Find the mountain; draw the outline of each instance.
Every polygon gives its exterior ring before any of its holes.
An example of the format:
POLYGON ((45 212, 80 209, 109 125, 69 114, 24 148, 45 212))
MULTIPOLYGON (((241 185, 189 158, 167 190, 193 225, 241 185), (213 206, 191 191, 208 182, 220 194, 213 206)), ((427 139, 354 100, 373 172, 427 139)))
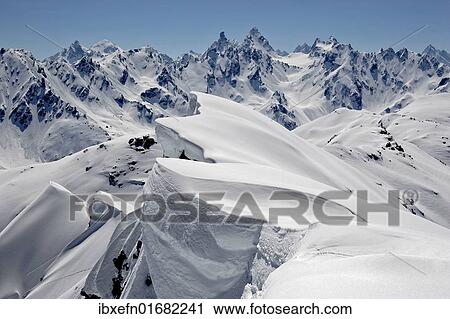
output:
POLYGON ((423 55, 403 49, 397 51, 386 49, 376 53, 362 53, 332 37, 325 41, 318 39, 312 44, 299 46, 294 53, 280 55, 257 29, 253 27, 241 43, 228 39, 224 33, 202 54, 190 52, 175 60, 149 47, 129 50, 124 50, 108 40, 103 40, 89 47, 84 46, 77 41, 57 54, 43 61, 36 60, 32 54, 23 50, 3 49, 0 55, 0 131, 5 138, 0 143, 1 148, 17 155, 12 158, 1 158, 0 163, 5 166, 36 161, 51 161, 131 131, 138 133, 153 127, 155 118, 170 115, 192 115, 189 91, 205 92, 230 99, 257 109, 288 129, 292 129, 331 112, 340 107, 378 111, 398 106, 399 100, 404 102, 414 95, 420 96, 448 91, 449 68, 445 63, 448 53, 428 47, 423 55), (74 141, 62 146, 60 138, 74 141))
POLYGON ((434 58, 441 63, 446 64, 444 65, 450 66, 450 53, 444 50, 437 49, 431 45, 429 45, 424 49, 423 54, 426 55, 427 55, 434 58))
POLYGON ((0 273, 0 298, 286 298, 351 297, 440 298, 449 296, 450 180, 449 130, 450 72, 445 51, 429 47, 422 53, 389 48, 374 52, 360 52, 332 37, 301 45, 289 54, 275 49, 257 28, 252 28, 242 41, 229 40, 224 31, 202 54, 191 51, 174 59, 150 47, 125 50, 105 39, 88 47, 77 41, 53 56, 41 61, 22 49, 0 49, 0 273), (367 191, 370 203, 386 203, 392 190, 400 192, 386 207, 398 211, 398 225, 392 226, 384 213, 363 216, 360 212, 361 191, 367 191), (138 195, 166 200, 164 217, 149 221, 144 218, 158 215, 160 206, 147 203, 139 210, 133 201, 138 195), (198 216, 188 222, 175 222, 189 215, 180 213, 179 207, 198 216), (284 214, 272 215, 273 206, 279 205, 284 214), (339 225, 330 225, 327 218, 339 219, 339 225), (317 213, 317 203, 324 206, 323 215, 317 213), (80 205, 88 195, 91 206, 80 205), (338 190, 341 198, 332 197, 338 190))
POLYGON ((298 45, 294 50, 293 52, 296 53, 302 53, 309 54, 311 51, 311 46, 306 43, 301 44, 303 45, 298 45))

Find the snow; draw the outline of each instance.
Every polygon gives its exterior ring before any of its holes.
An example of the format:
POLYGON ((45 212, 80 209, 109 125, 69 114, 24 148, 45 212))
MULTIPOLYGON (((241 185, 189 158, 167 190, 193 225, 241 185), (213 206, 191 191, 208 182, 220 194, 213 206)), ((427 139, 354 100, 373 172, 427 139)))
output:
POLYGON ((25 297, 30 298, 77 298, 87 276, 101 255, 107 250, 108 244, 113 233, 121 220, 121 214, 109 220, 103 225, 97 225, 101 228, 91 231, 92 225, 90 227, 62 251, 47 270, 45 276, 41 282, 33 288, 33 290, 25 297))
POLYGON ((13 220, 0 234, 0 275, 2 282, 0 289, 0 297, 5 298, 17 298, 24 297, 31 288, 40 281, 49 262, 57 256, 61 250, 87 228, 89 221, 88 215, 84 212, 79 213, 71 221, 67 215, 69 202, 69 198, 72 194, 61 186, 52 182, 46 189, 13 220))
POLYGON ((425 97, 413 98, 410 103, 395 113, 381 114, 364 111, 356 111, 341 109, 299 128, 293 132, 298 135, 321 147, 362 171, 382 186, 402 190, 413 190, 417 192, 419 198, 411 210, 439 224, 449 227, 450 223, 448 212, 450 197, 448 182, 450 175, 446 137, 450 136, 448 125, 449 112, 447 108, 450 94, 438 94, 425 97), (388 143, 401 145, 402 149, 398 150, 387 147, 388 143), (373 160, 367 156, 374 153, 381 159, 373 160))
POLYGON ((0 263, 2 267, 0 274, 1 281, 0 290, 1 297, 56 298, 79 298, 81 289, 91 269, 107 249, 112 235, 120 221, 120 218, 111 219, 106 224, 90 223, 89 218, 82 212, 76 212, 75 221, 71 221, 68 208, 71 194, 89 195, 101 190, 116 194, 121 193, 141 193, 143 183, 157 156, 161 154, 157 143, 148 150, 132 149, 128 143, 130 135, 105 143, 103 147, 94 146, 57 161, 49 163, 39 163, 1 171, 0 184, 1 193, 4 197, 0 204, 0 263), (108 175, 117 173, 117 185, 108 184, 108 175))
POLYGON ((450 267, 449 231, 445 236, 435 236, 431 233, 412 232, 394 228, 366 227, 356 227, 350 226, 342 227, 318 225, 310 230, 302 240, 301 246, 290 260, 271 273, 264 286, 261 297, 266 298, 427 298, 449 298, 450 278, 448 274, 450 267))
MULTIPOLYGON (((177 139, 171 140, 165 135, 161 142, 166 154, 177 157, 182 150, 186 155, 197 154, 197 160, 208 159, 208 162, 197 162, 180 159, 158 159, 149 182, 151 191, 159 191, 164 188, 194 192, 225 191, 231 197, 219 202, 225 206, 220 210, 233 214, 232 207, 237 195, 245 191, 254 194, 266 219, 269 206, 267 199, 274 190, 287 189, 319 196, 324 189, 335 189, 341 179, 340 173, 350 168, 339 159, 313 147, 301 138, 295 141, 303 146, 292 147, 285 141, 296 140, 288 136, 294 134, 267 120, 257 112, 217 97, 196 93, 200 106, 198 115, 186 118, 158 120, 157 133, 169 129, 177 139), (282 159, 269 154, 260 146, 257 154, 253 145, 264 142, 271 146, 271 138, 282 138, 283 142, 273 143, 279 147, 278 152, 285 155, 282 159), (309 160, 324 167, 339 164, 340 169, 328 173, 325 185, 324 177, 309 166, 307 171, 301 169, 309 165, 309 160), (300 149, 304 153, 315 152, 315 157, 300 156, 290 151, 300 149), (289 163, 294 160, 300 168, 289 163), (236 149, 241 151, 236 156, 236 149)), ((259 296, 280 298, 293 297, 381 297, 383 292, 390 297, 432 297, 448 294, 449 282, 446 278, 448 269, 448 254, 441 249, 447 246, 450 231, 411 213, 402 207, 400 214, 400 227, 389 226, 380 218, 372 218, 367 227, 350 225, 345 227, 329 226, 315 223, 307 229, 305 238, 313 237, 310 248, 308 239, 302 239, 300 247, 288 261, 270 275, 259 296), (408 273, 401 267, 406 267, 400 258, 412 263, 417 262, 419 268, 428 263, 423 271, 427 273, 427 277, 413 268, 408 273), (330 281, 336 283, 324 290, 325 283, 330 281), (324 252, 316 251, 331 245, 332 249, 324 252), (435 280, 440 280, 434 292, 435 280), (418 280, 413 283, 409 282, 411 277, 418 280), (315 252, 319 257, 308 257, 315 252), (392 269, 392 274, 386 274, 387 269, 392 269), (298 287, 308 287, 305 291, 298 287), (424 253, 425 247, 431 248, 424 253), (359 291, 365 286, 364 293, 359 291), (417 291, 423 285, 423 290, 417 291)), ((169 255, 174 269, 178 269, 180 264, 192 264, 197 262, 191 258, 178 260, 187 249, 184 245, 182 253, 176 248, 180 243, 170 241, 159 254, 169 255)), ((194 271, 170 276, 164 280, 174 281, 179 285, 185 281, 194 282, 189 291, 194 291, 205 283, 212 284, 194 271)), ((365 182, 370 192, 380 193, 372 181, 372 176, 361 175, 359 181, 345 180, 347 188, 353 189, 365 182)), ((340 214, 350 214, 354 209, 350 200, 333 204, 330 211, 340 214)), ((159 241, 169 239, 150 224, 151 234, 159 233, 159 241)), ((292 221, 281 226, 291 228, 300 228, 292 221)), ((164 268, 153 268, 157 278, 164 268)), ((352 169, 347 174, 354 177, 358 173, 352 169)), ((383 185, 384 190, 391 189, 390 185, 383 185)), ((185 290, 184 297, 190 293, 185 290)))
POLYGON ((130 147, 128 143, 129 139, 137 136, 131 135, 115 139, 100 146, 93 146, 58 161, 47 163, 39 163, 0 171, 0 193, 4 196, 0 204, 0 231, 18 214, 52 181, 58 183, 76 194, 93 194, 99 191, 103 191, 111 193, 131 193, 140 191, 143 187, 138 185, 143 182, 155 162, 155 158, 162 154, 158 144, 153 145, 149 150, 137 150, 130 147), (117 185, 110 185, 109 180, 109 174, 117 175, 117 185), (133 161, 137 161, 135 165, 130 165, 133 161))
POLYGON ((312 63, 313 61, 309 55, 304 53, 292 53, 284 57, 277 58, 278 61, 294 66, 299 67, 301 68, 306 67, 312 63))
POLYGON ((361 174, 348 165, 333 156, 298 137, 259 113, 251 109, 225 99, 196 92, 197 98, 201 106, 199 115, 182 118, 170 118, 158 119, 156 130, 160 140, 165 154, 170 157, 178 157, 184 149, 185 155, 194 159, 218 162, 241 163, 252 163, 277 168, 303 176, 311 178, 325 184, 343 189, 363 189, 365 184, 363 177, 354 179, 361 174), (170 140, 170 133, 166 134, 167 130, 178 137, 176 141, 170 140), (203 152, 199 156, 199 148, 203 152))
MULTIPOLYGON (((428 47, 424 55, 407 50, 361 53, 333 38, 302 47, 307 51, 279 55, 255 27, 241 43, 227 39, 224 33, 202 54, 190 53, 174 60, 150 47, 126 50, 105 39, 88 47, 76 41, 69 48, 41 62, 24 50, 10 49, 0 52, 0 285, 0 298, 289 298, 348 297, 387 298, 440 298, 449 296, 450 177, 448 68, 445 51, 428 47), (268 225, 196 223, 172 224, 166 216, 158 223, 148 223, 134 216, 131 203, 123 203, 118 194, 154 194, 226 192, 224 198, 203 209, 231 220, 239 215, 268 220, 272 207, 293 208, 293 201, 269 200, 278 191, 305 195, 310 204, 316 197, 327 202, 325 209, 328 215, 354 218, 348 226, 329 226, 319 220, 308 206, 300 223, 286 216, 268 225), (370 214, 368 226, 357 226, 357 190, 368 190, 370 202, 386 202, 389 189, 418 192, 414 202, 400 195, 400 226, 388 226, 385 214, 370 214), (93 222, 85 211, 78 212, 74 221, 68 218, 68 197, 85 194, 112 196, 115 213, 108 221, 93 222), (251 194, 259 207, 249 206, 241 211, 234 206, 242 194, 251 194), (349 195, 348 199, 329 199, 329 190, 340 190, 349 195), (149 148, 135 142, 139 136, 142 142, 157 139, 149 148)), ((144 212, 155 213, 156 205, 146 204, 144 212)), ((200 206, 198 196, 191 202, 197 210, 200 206)), ((180 214, 169 206, 167 213, 180 214)))

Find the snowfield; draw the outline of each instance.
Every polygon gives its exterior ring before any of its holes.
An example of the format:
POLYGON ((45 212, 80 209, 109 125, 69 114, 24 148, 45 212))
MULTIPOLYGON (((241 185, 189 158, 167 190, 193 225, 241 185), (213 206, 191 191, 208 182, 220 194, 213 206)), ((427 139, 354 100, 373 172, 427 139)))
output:
MULTIPOLYGON (((168 181, 181 190, 200 192, 215 191, 227 191, 232 199, 229 206, 226 201, 222 210, 233 214, 232 203, 236 202, 236 196, 243 192, 251 192, 262 204, 262 214, 268 214, 269 206, 267 199, 274 190, 286 189, 314 196, 320 195, 326 189, 368 189, 375 195, 390 188, 389 184, 377 188, 371 177, 360 175, 338 158, 322 152, 299 137, 297 142, 302 146, 292 147, 286 141, 295 141, 295 135, 256 113, 239 105, 218 98, 197 93, 200 115, 184 118, 158 120, 157 132, 169 129, 178 137, 173 141, 162 141, 165 154, 177 157, 181 151, 187 156, 201 154, 196 160, 208 159, 208 163, 187 161, 183 159, 162 159, 157 161, 159 172, 157 178, 168 181), (274 155, 270 154, 272 141, 266 132, 277 132, 279 128, 283 142, 274 143, 279 147, 274 155), (359 176, 358 180, 343 179, 341 174, 354 177, 359 176), (255 146, 264 144, 269 147, 260 147, 256 154, 255 146), (316 171, 310 164, 323 165, 316 171), (236 154, 234 148, 239 148, 242 153, 236 154), (333 171, 322 167, 330 168, 340 166, 333 171), (310 156, 304 156, 309 152, 317 152, 310 156), (216 151, 216 145, 225 145, 216 151), (239 138, 237 132, 245 135, 239 138), (323 172, 329 172, 325 179, 323 172), (245 163, 236 163, 239 159, 245 163)), ((400 226, 396 227, 389 226, 376 215, 368 224, 377 226, 349 226, 341 227, 316 224, 310 226, 298 249, 290 260, 271 274, 259 295, 263 297, 281 298, 298 297, 310 298, 323 297, 354 297, 361 296, 375 298, 388 297, 427 297, 448 296, 449 282, 443 272, 448 275, 449 258, 447 246, 450 233, 447 229, 427 221, 402 208, 400 226), (422 265, 429 265, 421 270, 408 266, 408 262, 420 269, 422 265), (332 282, 332 285, 323 290, 326 282, 332 282), (386 278, 386 271, 394 269, 386 278), (411 276, 418 281, 410 282, 411 276), (298 287, 309 287, 305 291, 298 287), (364 286, 364 293, 359 292, 364 286)), ((348 203, 335 203, 330 210, 339 215, 357 214, 349 199, 348 203)), ((296 228, 295 223, 282 225, 288 228, 296 228)))
POLYGON ((125 50, 105 39, 87 48, 76 40, 70 47, 41 62, 20 48, 0 50, 0 298, 450 298, 450 79, 448 53, 429 46, 422 54, 403 49, 384 49, 375 53, 360 52, 332 38, 298 46, 294 53, 280 54, 255 27, 242 42, 229 40, 224 33, 202 54, 190 52, 175 60, 149 47, 125 50), (359 203, 365 200, 362 191, 366 191, 368 203, 387 203, 390 194, 397 196, 384 209, 398 210, 398 225, 392 225, 386 212, 361 213, 359 203), (94 194, 98 200, 96 209, 106 212, 99 221, 86 207, 73 205, 94 194), (148 199, 140 210, 128 196, 148 199), (327 218, 317 213, 317 205, 321 205, 327 218))

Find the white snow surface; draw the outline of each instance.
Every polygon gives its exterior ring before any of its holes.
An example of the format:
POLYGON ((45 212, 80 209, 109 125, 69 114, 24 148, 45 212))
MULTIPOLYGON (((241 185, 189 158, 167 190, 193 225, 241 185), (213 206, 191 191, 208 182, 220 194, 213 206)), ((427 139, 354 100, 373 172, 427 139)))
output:
MULTIPOLYGON (((286 189, 318 195, 325 189, 352 189, 363 186, 381 199, 383 190, 391 189, 388 184, 378 186, 371 175, 364 175, 340 160, 272 122, 268 121, 257 112, 217 97, 196 93, 200 107, 200 114, 186 118, 158 119, 157 132, 166 155, 177 157, 183 152, 189 158, 208 161, 208 163, 190 161, 183 159, 158 159, 156 174, 149 183, 156 183, 155 179, 170 184, 174 189, 190 191, 227 191, 231 197, 247 190, 260 200, 276 189, 286 189), (338 167, 334 171, 323 168, 338 167), (274 153, 272 144, 279 148, 274 153), (282 141, 274 142, 279 137, 282 141), (260 145, 257 152, 255 145, 260 145)), ((369 226, 328 226, 314 221, 306 232, 306 239, 315 238, 301 243, 291 259, 270 274, 262 291, 257 294, 262 297, 353 297, 358 296, 374 298, 385 295, 391 297, 432 297, 448 295, 449 281, 445 279, 448 274, 449 257, 447 247, 450 234, 449 230, 412 214, 408 209, 400 208, 400 226, 388 226, 386 220, 373 216, 369 221, 369 226), (418 282, 410 282, 411 275, 418 282), (386 273, 392 268, 392 274, 386 273), (324 284, 332 281, 332 285, 324 284), (417 291, 423 285, 423 290, 417 291)), ((331 204, 334 212, 350 214, 354 209, 350 201, 331 204)), ((262 201, 261 209, 264 215, 268 213, 268 202, 262 201)), ((225 201, 225 211, 231 202, 225 201)), ((285 226, 296 227, 293 223, 285 226)), ((198 277, 193 282, 202 281, 198 277)), ((227 211, 232 214, 232 208, 227 211)))

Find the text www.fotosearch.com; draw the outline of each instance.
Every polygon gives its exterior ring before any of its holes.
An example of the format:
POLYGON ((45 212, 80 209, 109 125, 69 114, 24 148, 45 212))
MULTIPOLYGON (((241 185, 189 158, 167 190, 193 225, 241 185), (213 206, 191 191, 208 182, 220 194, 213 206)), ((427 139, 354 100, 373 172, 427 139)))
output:
POLYGON ((292 305, 280 304, 277 301, 272 304, 266 303, 254 303, 234 305, 228 304, 212 304, 208 302, 204 308, 204 302, 194 302, 190 303, 182 302, 137 303, 135 304, 128 302, 124 305, 109 305, 104 302, 98 303, 98 315, 105 315, 171 315, 217 315, 289 315, 352 315, 352 306, 348 305, 320 305, 313 302, 309 304, 302 305, 296 304, 292 305))

